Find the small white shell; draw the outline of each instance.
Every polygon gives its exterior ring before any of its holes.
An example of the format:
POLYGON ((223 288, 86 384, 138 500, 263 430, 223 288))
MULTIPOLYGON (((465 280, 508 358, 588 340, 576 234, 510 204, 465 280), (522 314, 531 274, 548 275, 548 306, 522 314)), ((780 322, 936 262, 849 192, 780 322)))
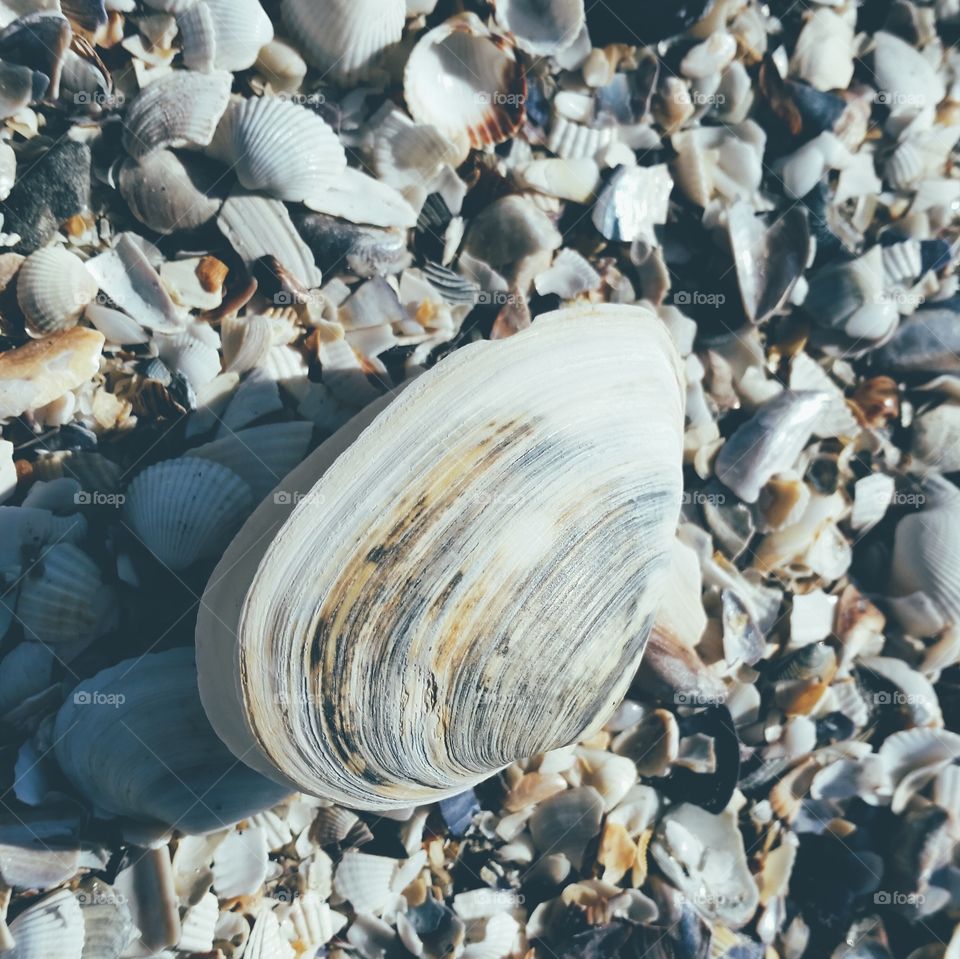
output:
POLYGON ((282 15, 290 35, 297 39, 307 60, 322 71, 323 76, 341 84, 367 78, 375 69, 379 56, 390 46, 400 40, 406 16, 406 3, 401 0, 282 0, 282 15))
POLYGON ((390 185, 353 168, 345 168, 335 182, 305 198, 304 202, 310 209, 357 223, 383 227, 410 228, 417 224, 417 213, 402 195, 390 185))
POLYGON ((273 38, 273 25, 258 0, 199 0, 177 18, 183 43, 184 64, 191 70, 220 70, 237 72, 251 67, 256 61, 261 48, 273 38))
POLYGON ((134 935, 134 929, 129 908, 124 897, 111 887, 98 880, 93 880, 84 884, 76 894, 81 906, 85 930, 85 939, 82 959, 120 959, 134 935))
POLYGON ((892 33, 880 31, 873 36, 873 60, 876 83, 883 95, 883 102, 894 116, 904 113, 914 113, 921 110, 932 110, 945 96, 945 86, 934 64, 909 43, 892 33))
POLYGON ((124 147, 134 158, 140 158, 154 149, 165 147, 204 146, 210 143, 228 103, 233 79, 232 74, 225 72, 204 74, 181 70, 176 70, 154 81, 141 91, 128 107, 124 123, 123 137, 124 147))
POLYGON ((216 926, 219 913, 219 904, 217 896, 212 893, 206 893, 198 902, 188 908, 182 918, 181 936, 177 946, 179 951, 191 954, 208 952, 212 950, 216 926))
POLYGON ((80 905, 70 890, 61 889, 39 901, 20 914, 10 925, 10 931, 16 943, 8 959, 50 959, 55 956, 59 959, 81 959, 85 938, 84 923, 80 905))
POLYGON ((808 18, 797 40, 789 70, 819 90, 845 89, 852 79, 854 68, 854 32, 849 17, 840 15, 826 6, 818 6, 808 18))
POLYGON ((213 858, 213 887, 219 897, 225 899, 256 894, 265 880, 269 863, 266 834, 264 830, 253 827, 231 831, 217 849, 213 858))
POLYGON ((936 615, 925 623, 907 621, 895 606, 906 629, 919 629, 922 636, 937 633, 945 626, 960 623, 960 491, 946 480, 940 480, 936 491, 925 490, 926 507, 918 512, 910 513, 901 520, 895 531, 890 586, 893 595, 901 598, 920 592, 932 605, 936 615))
POLYGON ((716 461, 716 476, 745 502, 752 503, 756 502, 764 485, 777 473, 790 469, 809 440, 813 427, 829 399, 828 394, 809 391, 783 391, 767 403, 748 421, 739 427, 722 447, 716 461))
POLYGON ((913 434, 910 452, 919 461, 917 465, 923 470, 932 469, 942 473, 952 473, 960 469, 960 402, 946 402, 917 416, 912 423, 913 434))
POLYGON ((337 867, 334 880, 334 890, 339 897, 350 902, 356 912, 379 915, 388 903, 392 894, 391 887, 398 865, 398 861, 387 857, 370 855, 354 851, 347 851, 337 867))
POLYGON ((535 844, 541 853, 561 854, 571 861, 576 868, 580 869, 587 846, 599 834, 604 808, 603 799, 593 787, 585 786, 558 793, 538 804, 529 821, 529 828, 535 844))
POLYGON ((133 531, 163 564, 174 570, 185 569, 200 559, 219 555, 253 506, 253 497, 249 486, 233 471, 217 463, 190 457, 159 462, 136 475, 128 490, 124 513, 133 531))
POLYGON ((519 48, 538 56, 552 56, 570 47, 577 38, 584 24, 584 0, 501 0, 495 2, 495 17, 498 24, 515 38, 519 48))
POLYGON ((205 328, 195 325, 191 329, 171 335, 158 334, 154 339, 160 358, 173 370, 183 375, 194 391, 198 391, 214 380, 221 371, 221 361, 216 342, 207 342, 198 333, 205 328))
POLYGON ((526 85, 523 70, 512 49, 501 39, 487 30, 475 14, 465 13, 446 21, 423 35, 411 53, 404 72, 404 95, 411 114, 417 122, 432 125, 465 152, 468 147, 481 148, 502 142, 514 134, 523 122, 526 85))
POLYGON ((97 296, 98 284, 79 257, 62 247, 46 247, 28 256, 21 266, 17 276, 17 300, 26 320, 28 332, 35 336, 42 336, 74 326, 89 303, 97 296))
POLYGON ((301 201, 325 190, 346 168, 346 158, 337 136, 319 115, 299 104, 276 97, 258 97, 231 103, 224 114, 209 151, 230 165, 242 185, 251 190, 264 192, 283 200, 301 201))
POLYGON ((650 848, 657 862, 674 885, 683 892, 687 900, 709 921, 720 921, 731 928, 740 928, 752 918, 759 903, 759 891, 747 864, 742 835, 736 824, 735 815, 729 812, 714 815, 694 805, 685 803, 671 809, 661 820, 650 848))
POLYGON ((116 600, 111 589, 104 586, 98 565, 77 546, 69 543, 57 543, 45 550, 22 582, 16 613, 24 626, 27 638, 53 644, 90 640, 111 629, 116 600))
POLYGON ((596 125, 595 102, 592 97, 570 91, 561 91, 554 98, 551 108, 551 119, 547 145, 550 151, 565 159, 596 159, 599 153, 616 138, 616 128, 611 123, 596 125))

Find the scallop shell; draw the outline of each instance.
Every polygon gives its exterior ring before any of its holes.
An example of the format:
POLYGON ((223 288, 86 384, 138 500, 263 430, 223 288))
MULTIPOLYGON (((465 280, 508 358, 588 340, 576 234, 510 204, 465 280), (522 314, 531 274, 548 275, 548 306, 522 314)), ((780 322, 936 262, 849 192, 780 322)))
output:
POLYGON ((298 39, 302 52, 309 63, 320 69, 324 78, 340 84, 361 80, 371 75, 382 52, 401 39, 406 17, 406 3, 402 0, 282 0, 282 16, 290 35, 298 39))
POLYGON ((184 64, 190 69, 220 70, 237 72, 251 67, 256 61, 262 47, 273 39, 273 24, 258 0, 199 0, 177 18, 183 43, 184 64))
POLYGON ((410 113, 417 122, 431 125, 465 151, 468 147, 481 148, 502 142, 512 136, 523 124, 526 83, 523 68, 510 46, 501 38, 487 30, 475 14, 465 13, 446 21, 423 35, 411 53, 404 72, 404 94, 410 113))
POLYGON ((54 732, 56 758, 69 781, 103 814, 168 824, 188 833, 219 830, 281 801, 287 790, 263 778, 235 759, 218 740, 204 718, 197 692, 193 650, 179 648, 126 660, 81 682, 57 714, 54 732))
POLYGON ((339 897, 350 902, 356 912, 378 915, 382 913, 390 899, 392 883, 398 867, 398 861, 387 857, 371 855, 354 851, 348 851, 337 866, 334 882, 334 890, 339 897))
POLYGON ((291 101, 275 97, 258 97, 231 103, 224 114, 211 147, 211 153, 229 164, 244 187, 269 194, 283 200, 300 201, 322 192, 345 171, 346 158, 336 134, 315 112, 291 101))
POLYGON ((111 589, 104 586, 98 565, 77 546, 69 543, 57 543, 44 551, 21 585, 17 614, 24 627, 27 638, 53 644, 90 640, 111 629, 116 600, 111 589))
POLYGON ((127 109, 123 131, 123 145, 133 158, 141 158, 153 150, 166 147, 205 146, 209 144, 227 107, 233 80, 232 74, 226 72, 200 73, 183 70, 177 70, 155 80, 139 93, 127 109))
POLYGON ((682 405, 678 360, 665 327, 640 307, 600 306, 552 313, 509 340, 470 345, 421 376, 385 409, 386 398, 370 406, 285 479, 286 503, 267 499, 228 550, 206 593, 196 627, 202 692, 207 712, 222 739, 257 770, 346 805, 387 809, 455 795, 516 759, 570 743, 605 720, 624 693, 644 644, 669 561, 669 547, 679 506, 682 405), (559 674, 548 644, 562 639, 566 668, 559 674), (400 588, 387 603, 377 603, 381 580, 400 588), (435 413, 455 405, 459 431, 435 413), (415 562, 417 576, 406 576, 395 563, 415 562), (346 660, 338 637, 348 630, 352 637, 346 660), (287 522, 272 544, 264 531, 287 522), (525 500, 522 518, 513 505, 521 494, 525 500), (434 421, 442 440, 423 426, 434 421), (297 571, 312 569, 309 584, 297 571))
POLYGON ((125 516, 133 532, 158 559, 172 570, 183 570, 201 559, 219 555, 253 506, 251 488, 233 471, 217 463, 188 457, 160 462, 148 467, 136 476, 128 489, 125 516))
POLYGON ((167 150, 154 150, 139 161, 127 160, 120 169, 118 179, 119 190, 134 216, 151 229, 166 235, 178 230, 193 230, 203 225, 216 216, 222 204, 225 191, 221 186, 218 196, 217 186, 223 183, 225 177, 201 157, 192 156, 181 157, 167 150))
POLYGON ((86 268, 81 258, 61 247, 48 247, 37 251, 26 258, 17 274, 17 300, 26 320, 27 328, 31 335, 40 337, 75 326, 87 305, 95 298, 98 290, 97 281, 86 268))
POLYGON ((239 896, 255 895, 265 880, 269 863, 266 832, 255 827, 231 831, 217 849, 213 858, 213 887, 219 897, 229 899, 239 896))
MULTIPOLYGON (((960 624, 960 491, 947 481, 941 480, 933 492, 928 487, 923 494, 928 504, 921 511, 908 514, 898 524, 895 532, 890 585, 891 593, 898 597, 906 597, 917 592, 923 594, 933 606, 940 620, 920 627, 923 635, 941 630, 944 625, 960 624)), ((909 629, 916 625, 905 621, 904 626, 909 629)))
POLYGON ((303 459, 311 440, 314 424, 307 422, 291 422, 254 427, 239 431, 187 451, 186 455, 216 462, 230 469, 250 486, 255 501, 259 503, 303 459))
POLYGON ((61 889, 35 903, 19 915, 10 925, 10 931, 16 944, 9 954, 10 959, 49 959, 55 955, 58 959, 80 959, 84 949, 84 923, 80 905, 75 897, 69 890, 61 889))
POLYGON ((554 98, 551 108, 551 120, 547 143, 548 149, 565 160, 595 159, 600 152, 613 141, 616 135, 616 127, 608 123, 596 124, 595 103, 592 97, 564 90, 554 98))
POLYGON ((495 4, 495 19, 502 28, 513 36, 521 49, 538 56, 552 56, 570 47, 577 38, 585 22, 584 0, 498 0, 495 4))
POLYGON ((934 469, 943 473, 950 473, 960 470, 960 403, 946 402, 917 416, 912 425, 913 435, 910 451, 923 469, 934 469))

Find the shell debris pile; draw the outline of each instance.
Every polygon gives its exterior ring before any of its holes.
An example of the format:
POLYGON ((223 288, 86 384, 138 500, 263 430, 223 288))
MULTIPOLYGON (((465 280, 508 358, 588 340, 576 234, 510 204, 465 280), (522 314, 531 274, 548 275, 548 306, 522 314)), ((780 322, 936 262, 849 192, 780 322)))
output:
POLYGON ((922 0, 633 0, 0 0, 0 956, 15 959, 960 959, 960 171, 960 3, 922 0))

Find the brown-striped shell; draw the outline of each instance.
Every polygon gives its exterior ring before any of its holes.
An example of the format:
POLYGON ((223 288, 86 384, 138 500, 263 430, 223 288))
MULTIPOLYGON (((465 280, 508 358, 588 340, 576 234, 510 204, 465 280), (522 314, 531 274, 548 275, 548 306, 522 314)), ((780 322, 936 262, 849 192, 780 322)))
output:
POLYGON ((640 659, 659 599, 681 497, 682 392, 677 356, 663 323, 640 307, 588 306, 540 317, 528 331, 501 342, 476 343, 456 352, 408 386, 396 399, 367 408, 288 476, 245 525, 210 580, 196 625, 200 687, 205 709, 218 734, 237 756, 259 771, 314 794, 362 808, 400 807, 457 793, 517 759, 571 743, 606 720, 622 697, 640 659))

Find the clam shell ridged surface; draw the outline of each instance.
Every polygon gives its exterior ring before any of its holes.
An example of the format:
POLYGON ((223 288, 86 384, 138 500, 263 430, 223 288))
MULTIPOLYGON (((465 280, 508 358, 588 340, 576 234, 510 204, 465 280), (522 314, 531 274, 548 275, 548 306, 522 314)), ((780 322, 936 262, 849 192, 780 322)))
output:
POLYGON ((502 343, 467 346, 416 381, 390 405, 375 403, 310 456, 255 513, 225 555, 207 590, 196 627, 201 693, 208 715, 221 738, 253 767, 318 795, 363 808, 390 808, 455 794, 515 759, 567 744, 604 719, 620 700, 641 655, 659 595, 680 500, 680 445, 683 416, 679 368, 666 328, 643 308, 610 306, 566 310, 540 318, 531 330, 502 343), (423 427, 457 397, 458 419, 436 430, 423 427))

